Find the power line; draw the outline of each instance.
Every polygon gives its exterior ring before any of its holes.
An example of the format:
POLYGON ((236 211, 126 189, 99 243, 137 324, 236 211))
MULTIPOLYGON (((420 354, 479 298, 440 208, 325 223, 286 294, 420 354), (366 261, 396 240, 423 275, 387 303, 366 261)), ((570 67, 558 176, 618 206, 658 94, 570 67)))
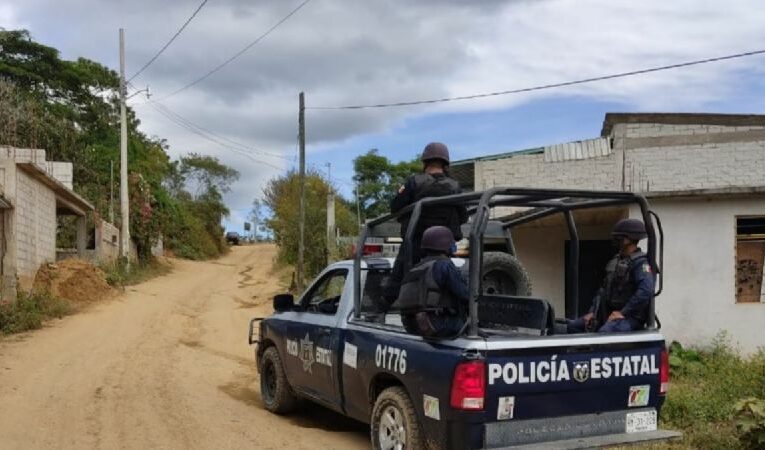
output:
POLYGON ((169 114, 174 116, 181 121, 188 125, 216 138, 227 142, 231 145, 238 147, 241 150, 248 152, 256 153, 264 156, 268 156, 285 160, 290 162, 291 158, 280 154, 268 152, 239 142, 214 132, 201 126, 182 116, 165 105, 158 103, 154 104, 159 107, 169 114))
POLYGON ((699 60, 668 65, 632 71, 558 83, 542 85, 518 89, 470 95, 435 99, 410 101, 377 104, 330 106, 320 106, 306 107, 306 109, 323 110, 342 110, 399 107, 474 99, 530 92, 562 87, 631 76, 703 64, 741 58, 765 53, 765 49, 699 60))
POLYGON ((203 0, 192 14, 163 47, 147 62, 133 75, 129 78, 128 82, 131 81, 137 77, 157 59, 172 43, 184 30, 188 25, 206 4, 210 0, 203 0))
POLYGON ((291 11, 278 22, 239 51, 211 70, 202 76, 171 93, 157 100, 157 102, 162 101, 188 89, 193 86, 203 81, 229 64, 241 56, 266 37, 282 24, 285 22, 312 0, 305 0, 291 11))
POLYGON ((199 136, 204 139, 218 145, 223 148, 232 151, 248 158, 258 163, 266 165, 278 170, 282 170, 282 168, 264 160, 256 158, 252 154, 232 146, 226 144, 206 134, 200 129, 195 128, 194 124, 187 123, 175 117, 169 112, 165 111, 153 103, 149 103, 157 112, 176 125, 199 136))

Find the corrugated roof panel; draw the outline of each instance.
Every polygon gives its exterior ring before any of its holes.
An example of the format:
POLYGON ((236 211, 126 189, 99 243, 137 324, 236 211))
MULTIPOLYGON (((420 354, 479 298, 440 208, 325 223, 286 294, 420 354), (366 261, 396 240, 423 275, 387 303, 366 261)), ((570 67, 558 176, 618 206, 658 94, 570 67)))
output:
POLYGON ((561 144, 544 147, 544 154, 545 162, 558 162, 572 160, 579 160, 607 156, 611 154, 610 140, 607 138, 598 138, 561 144))

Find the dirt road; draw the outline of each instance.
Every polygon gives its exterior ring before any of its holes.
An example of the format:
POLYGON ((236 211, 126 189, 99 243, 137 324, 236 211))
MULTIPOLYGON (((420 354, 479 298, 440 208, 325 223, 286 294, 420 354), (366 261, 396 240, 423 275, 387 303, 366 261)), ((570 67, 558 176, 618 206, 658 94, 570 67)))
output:
POLYGON ((124 295, 35 332, 0 340, 0 449, 60 448, 201 449, 245 448, 280 449, 369 449, 367 427, 315 406, 306 405, 302 412, 288 417, 275 416, 262 409, 252 351, 245 340, 249 318, 270 311, 270 297, 279 290, 278 282, 270 271, 275 248, 267 245, 235 247, 229 256, 214 262, 175 261, 173 273, 128 289, 124 295))

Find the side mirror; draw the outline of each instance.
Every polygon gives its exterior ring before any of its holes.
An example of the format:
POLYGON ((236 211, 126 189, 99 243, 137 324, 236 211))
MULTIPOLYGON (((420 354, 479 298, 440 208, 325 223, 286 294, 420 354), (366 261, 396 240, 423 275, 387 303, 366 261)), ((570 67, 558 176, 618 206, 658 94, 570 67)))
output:
POLYGON ((282 312, 289 311, 294 309, 294 296, 291 294, 279 294, 273 297, 273 309, 277 312, 282 312))

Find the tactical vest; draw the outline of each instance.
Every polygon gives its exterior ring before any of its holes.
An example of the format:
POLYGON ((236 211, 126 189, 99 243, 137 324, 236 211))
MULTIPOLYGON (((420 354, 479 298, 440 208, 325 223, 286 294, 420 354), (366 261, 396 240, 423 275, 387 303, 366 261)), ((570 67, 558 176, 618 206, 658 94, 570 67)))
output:
POLYGON ((423 311, 442 311, 447 310, 452 313, 456 313, 458 306, 457 300, 448 290, 440 288, 434 279, 433 270, 435 263, 442 260, 448 260, 447 256, 435 256, 426 258, 419 264, 411 269, 403 279, 399 295, 393 306, 407 313, 423 311))
MULTIPOLYGON (((440 225, 450 228, 457 241, 462 238, 459 215, 455 206, 443 205, 432 205, 423 207, 417 229, 417 235, 421 235, 425 230, 431 226, 440 225)), ((414 176, 414 200, 417 201, 427 197, 439 197, 461 193, 460 192, 459 182, 446 175, 434 175, 423 173, 414 176)), ((402 236, 406 231, 406 227, 409 221, 409 215, 402 218, 402 236)))
MULTIPOLYGON (((611 260, 606 267, 605 293, 606 297, 604 300, 608 311, 619 311, 625 306, 636 290, 637 286, 631 275, 634 268, 647 262, 647 257, 645 253, 641 251, 636 251, 627 257, 619 255, 611 260)), ((645 320, 646 312, 639 312, 637 318, 645 320)))

